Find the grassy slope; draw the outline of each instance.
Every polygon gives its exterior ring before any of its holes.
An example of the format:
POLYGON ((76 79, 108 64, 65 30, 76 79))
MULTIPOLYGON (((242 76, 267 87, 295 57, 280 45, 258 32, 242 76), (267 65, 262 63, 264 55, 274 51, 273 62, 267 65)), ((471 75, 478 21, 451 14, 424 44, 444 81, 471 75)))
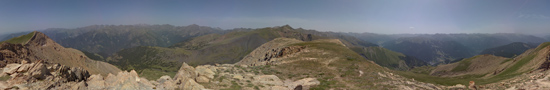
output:
POLYGON ((35 32, 31 32, 31 33, 21 36, 20 36, 13 38, 9 39, 5 41, 0 42, 1 43, 8 42, 6 43, 20 44, 24 44, 31 39, 35 32))
POLYGON ((300 38, 301 36, 290 29, 283 27, 278 28, 265 28, 249 31, 239 31, 239 30, 227 33, 223 35, 213 34, 197 37, 190 40, 178 43, 168 48, 158 47, 146 47, 142 46, 133 48, 125 49, 121 51, 117 52, 115 56, 109 57, 109 63, 116 65, 123 70, 129 70, 134 69, 150 80, 155 80, 161 76, 159 73, 168 73, 168 75, 174 75, 182 64, 179 63, 185 62, 193 66, 206 64, 223 63, 234 63, 239 61, 257 47, 266 42, 278 37, 283 37, 300 38), (289 34, 279 34, 284 31, 289 32, 289 34), (178 64, 171 65, 176 62, 178 64))
POLYGON ((145 46, 141 46, 135 48, 125 49, 117 53, 114 57, 122 57, 119 59, 115 59, 111 57, 107 59, 108 62, 118 67, 122 70, 136 70, 142 76, 150 80, 155 80, 163 75, 167 75, 171 76, 175 75, 181 65, 179 61, 173 59, 178 58, 174 55, 185 55, 183 56, 190 54, 186 50, 178 49, 174 49, 158 47, 145 46))
POLYGON ((344 46, 338 44, 326 42, 303 42, 290 45, 291 46, 305 46, 312 52, 302 53, 296 57, 288 58, 287 60, 297 59, 314 58, 318 58, 314 60, 298 60, 294 62, 288 63, 269 66, 258 66, 252 68, 259 68, 260 72, 267 71, 266 74, 274 74, 283 79, 288 79, 295 80, 304 78, 309 77, 314 77, 318 79, 321 83, 321 85, 312 88, 312 90, 339 89, 362 89, 366 88, 377 89, 382 89, 387 86, 377 85, 379 86, 373 84, 384 80, 371 77, 376 77, 378 72, 385 70, 387 70, 365 59, 361 56, 353 51, 344 46), (362 71, 364 72, 363 76, 359 77, 358 71, 362 71))
POLYGON ((349 48, 356 52, 370 60, 371 60, 375 62, 379 65, 390 68, 391 69, 405 70, 409 69, 409 67, 401 65, 400 65, 402 61, 400 57, 404 57, 405 55, 385 49, 386 48, 376 47, 369 47, 363 48, 359 47, 355 47, 353 48, 349 48))
MULTIPOLYGON (((534 61, 534 57, 538 56, 538 53, 527 53, 529 54, 523 57, 517 57, 518 61, 513 62, 510 67, 506 68, 505 70, 498 74, 491 77, 485 78, 481 78, 485 75, 466 75, 455 77, 443 77, 431 76, 427 74, 422 74, 409 72, 401 71, 393 71, 405 77, 412 78, 419 81, 444 85, 454 85, 459 84, 468 85, 469 80, 470 81, 475 81, 477 85, 478 84, 480 85, 498 82, 499 81, 515 77, 516 76, 526 72, 528 71, 523 70, 519 70, 526 67, 530 67, 530 66, 526 64, 532 61, 534 61)), ((460 65, 453 69, 455 71, 460 71, 464 69, 465 67, 469 66, 469 59, 465 59, 465 61, 457 62, 460 65)), ((537 52, 544 48, 548 47, 550 44, 549 42, 538 45, 540 46, 535 49, 535 52, 537 52)), ((501 62, 507 62, 511 60, 509 60, 505 60, 501 62)), ((469 58, 472 59, 474 58, 469 58)))
POLYGON ((490 54, 492 55, 506 57, 511 58, 515 56, 519 55, 527 50, 532 48, 536 48, 538 46, 534 45, 528 44, 520 42, 514 42, 509 44, 497 47, 486 49, 481 52, 480 55, 485 54, 490 54))
POLYGON ((361 55, 369 60, 373 61, 379 65, 390 68, 390 69, 399 70, 409 70, 410 68, 427 65, 428 64, 424 62, 415 58, 410 57, 398 52, 396 52, 380 47, 372 46, 374 47, 350 47, 350 49, 361 55))

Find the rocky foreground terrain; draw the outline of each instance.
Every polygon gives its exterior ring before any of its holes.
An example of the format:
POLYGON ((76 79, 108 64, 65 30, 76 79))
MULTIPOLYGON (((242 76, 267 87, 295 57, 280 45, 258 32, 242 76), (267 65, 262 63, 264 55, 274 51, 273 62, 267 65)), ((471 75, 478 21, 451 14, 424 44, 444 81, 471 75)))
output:
POLYGON ((268 90, 288 90, 296 88, 302 88, 306 89, 312 86, 318 85, 321 83, 314 78, 306 78, 295 81, 282 80, 274 75, 256 75, 249 72, 245 72, 247 66, 237 66, 230 64, 225 64, 213 66, 208 65, 193 67, 184 63, 176 75, 172 78, 169 76, 164 76, 155 81, 150 81, 144 78, 139 77, 135 71, 125 72, 127 71, 120 72, 115 75, 111 74, 104 76, 98 74, 92 75, 87 71, 77 67, 69 67, 64 65, 47 63, 43 61, 39 61, 31 63, 24 61, 18 65, 17 63, 9 64, 5 67, 1 69, 1 74, 0 89, 28 89, 32 90, 41 89, 55 89, 59 90, 68 89, 79 89, 102 90, 106 89, 125 90, 150 90, 154 89, 165 90, 172 90, 176 89, 187 90, 199 90, 206 89, 204 85, 208 85, 208 89, 216 89, 233 88, 238 87, 242 89, 247 89, 251 90, 255 89, 268 90), (256 87, 250 87, 251 85, 256 87))

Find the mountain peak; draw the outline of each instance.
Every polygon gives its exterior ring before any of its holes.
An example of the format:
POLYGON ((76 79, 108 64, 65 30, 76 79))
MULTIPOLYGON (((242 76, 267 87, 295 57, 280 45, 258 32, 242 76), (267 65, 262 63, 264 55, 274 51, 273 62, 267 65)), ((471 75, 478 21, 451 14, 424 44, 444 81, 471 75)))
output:
POLYGON ((38 46, 41 45, 52 44, 56 44, 56 43, 43 33, 41 32, 36 31, 32 32, 35 34, 31 37, 27 43, 27 44, 32 45, 38 46))

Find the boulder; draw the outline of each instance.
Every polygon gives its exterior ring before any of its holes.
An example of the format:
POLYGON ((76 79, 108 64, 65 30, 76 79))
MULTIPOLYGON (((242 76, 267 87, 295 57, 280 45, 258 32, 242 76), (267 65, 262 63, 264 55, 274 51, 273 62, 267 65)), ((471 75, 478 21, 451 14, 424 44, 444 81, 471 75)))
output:
POLYGON ((177 86, 173 79, 169 77, 171 76, 169 76, 165 75, 161 77, 157 80, 158 84, 156 87, 156 89, 163 90, 174 90, 177 86))
POLYGON ((177 73, 174 77, 174 81, 175 79, 177 84, 182 84, 186 83, 189 79, 194 79, 199 75, 195 72, 195 68, 194 68, 191 66, 190 66, 184 62, 180 69, 179 69, 177 73))
POLYGON ((277 76, 273 75, 259 75, 261 76, 256 76, 254 77, 254 81, 253 83, 265 84, 266 85, 281 86, 283 85, 283 83, 277 76))
POLYGON ((234 76, 233 74, 233 78, 239 80, 243 80, 245 78, 243 76, 239 74, 235 74, 234 76))
POLYGON ((22 64, 10 64, 6 65, 3 69, 3 73, 10 75, 16 72, 21 65, 22 64))
POLYGON ((29 64, 22 64, 17 68, 16 72, 21 73, 28 72, 28 71, 31 67, 31 66, 33 63, 29 64))
POLYGON ((204 76, 208 78, 209 79, 215 78, 214 77, 215 72, 213 71, 211 71, 213 70, 209 68, 209 65, 204 65, 206 66, 197 66, 195 70, 196 70, 197 74, 200 76, 204 76))
POLYGON ((139 78, 137 73, 135 73, 137 72, 133 70, 129 72, 122 71, 124 72, 120 72, 115 76, 111 74, 109 74, 105 80, 106 81, 106 85, 108 85, 107 89, 124 90, 150 90, 154 88, 155 86, 150 83, 147 79, 143 78, 139 78), (115 80, 110 80, 113 79, 115 80))
POLYGON ((320 80, 319 82, 316 78, 305 78, 303 79, 302 79, 295 81, 291 83, 285 83, 285 87, 286 86, 289 88, 296 88, 297 86, 301 86, 304 90, 308 90, 310 87, 315 86, 320 84, 320 80))
POLYGON ((196 81, 200 83, 208 83, 210 79, 204 76, 200 76, 196 78, 196 81))
POLYGON ((28 71, 32 77, 33 77, 40 80, 43 79, 47 78, 46 77, 45 75, 52 75, 49 72, 49 71, 45 65, 44 65, 43 61, 38 61, 38 62, 33 64, 32 66, 28 71))
POLYGON ((88 90, 98 90, 105 89, 106 87, 105 81, 101 75, 97 74, 95 75, 91 75, 88 79, 86 83, 88 84, 88 90))
POLYGON ((183 85, 178 85, 180 86, 179 88, 183 90, 201 90, 205 89, 204 86, 201 85, 197 83, 193 80, 189 80, 183 85))

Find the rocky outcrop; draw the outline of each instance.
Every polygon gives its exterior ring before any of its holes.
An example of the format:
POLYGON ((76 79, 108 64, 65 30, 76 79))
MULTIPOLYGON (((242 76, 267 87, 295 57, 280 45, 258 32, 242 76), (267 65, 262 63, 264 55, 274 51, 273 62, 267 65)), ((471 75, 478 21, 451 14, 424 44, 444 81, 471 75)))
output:
POLYGON ((121 70, 114 66, 110 64, 104 62, 98 61, 93 60, 89 58, 80 51, 70 48, 65 48, 54 41, 44 34, 40 32, 35 31, 33 36, 24 44, 18 44, 2 43, 0 46, 0 68, 5 66, 8 64, 16 63, 20 63, 24 61, 31 62, 35 62, 41 60, 45 62, 52 63, 57 63, 68 66, 73 67, 80 67, 85 70, 89 71, 89 73, 94 74, 101 74, 106 75, 109 73, 117 73, 121 71, 121 70))
MULTIPOLYGON (((8 76, 12 77, 6 81, 0 81, 0 82, 5 83, 6 87, 1 89, 12 88, 16 87, 22 89, 46 89, 46 88, 50 89, 54 87, 58 87, 60 89, 70 87, 65 85, 68 83, 74 83, 69 85, 80 86, 74 84, 82 84, 80 82, 85 81, 91 75, 87 71, 81 68, 71 68, 63 65, 55 64, 48 64, 41 60, 33 63, 9 64, 3 68, 3 72, 1 72, 0 77, 8 76)), ((72 87, 74 86, 69 86, 72 87)))
POLYGON ((8 64, 15 63, 20 63, 23 61, 21 60, 37 59, 33 57, 29 57, 31 52, 33 52, 29 50, 29 49, 20 44, 0 43, 0 68, 3 67, 4 67, 8 64))
POLYGON ((302 41, 294 39, 286 38, 277 38, 273 40, 264 44, 257 48, 248 55, 244 57, 241 61, 240 61, 235 64, 242 65, 257 66, 274 64, 278 63, 280 59, 275 59, 278 58, 287 57, 287 56, 298 53, 304 50, 307 47, 301 46, 285 46, 295 43, 303 42, 302 41))

